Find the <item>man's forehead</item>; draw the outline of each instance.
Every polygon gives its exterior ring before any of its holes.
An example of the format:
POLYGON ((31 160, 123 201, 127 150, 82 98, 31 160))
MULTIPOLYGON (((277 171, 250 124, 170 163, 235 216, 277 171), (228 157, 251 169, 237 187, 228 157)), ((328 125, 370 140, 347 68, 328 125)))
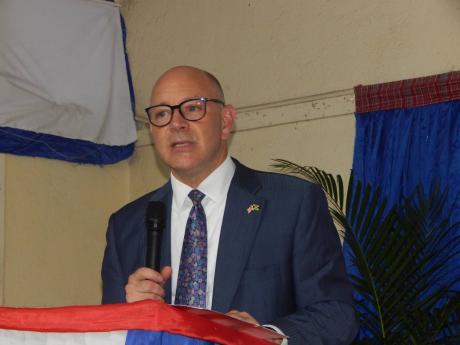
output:
POLYGON ((214 86, 204 73, 176 73, 168 75, 163 75, 156 83, 152 91, 151 100, 155 103, 175 101, 181 101, 188 98, 199 97, 216 97, 216 91, 214 86))

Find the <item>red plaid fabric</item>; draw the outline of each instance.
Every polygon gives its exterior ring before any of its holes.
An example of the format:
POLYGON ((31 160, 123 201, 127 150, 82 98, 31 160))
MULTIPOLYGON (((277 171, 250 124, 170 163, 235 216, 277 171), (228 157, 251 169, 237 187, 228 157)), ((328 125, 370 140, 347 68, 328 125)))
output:
POLYGON ((418 78, 378 84, 372 85, 359 85, 354 87, 355 96, 356 112, 361 113, 386 110, 400 108, 409 108, 443 102, 460 99, 460 70, 448 73, 418 78))

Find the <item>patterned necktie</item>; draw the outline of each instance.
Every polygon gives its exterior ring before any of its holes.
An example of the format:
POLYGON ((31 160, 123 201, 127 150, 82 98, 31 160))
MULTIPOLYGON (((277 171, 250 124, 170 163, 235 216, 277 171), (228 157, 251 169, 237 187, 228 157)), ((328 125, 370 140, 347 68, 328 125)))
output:
POLYGON ((207 235, 206 218, 204 210, 201 204, 201 200, 206 196, 197 189, 190 191, 189 196, 193 203, 186 226, 180 262, 176 292, 175 299, 175 304, 187 305, 204 308, 206 307, 207 262, 207 235))

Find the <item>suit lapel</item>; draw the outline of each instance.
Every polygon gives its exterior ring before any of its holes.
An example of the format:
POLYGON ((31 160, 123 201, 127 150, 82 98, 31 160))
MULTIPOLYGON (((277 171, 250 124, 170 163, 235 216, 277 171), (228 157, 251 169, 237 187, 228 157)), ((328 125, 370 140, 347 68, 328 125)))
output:
MULTIPOLYGON (((161 250, 160 267, 169 266, 171 265, 171 217, 172 195, 172 190, 171 185, 169 180, 168 183, 163 186, 155 193, 154 193, 150 199, 150 201, 159 201, 165 203, 166 212, 165 229, 162 237, 161 250)), ((171 279, 169 279, 164 286, 165 290, 165 302, 171 303, 171 279)))
POLYGON ((256 191, 260 188, 260 184, 253 171, 236 162, 237 167, 228 194, 219 243, 214 282, 212 309, 222 312, 227 312, 237 291, 240 279, 251 251, 263 214, 265 199, 256 196, 256 191), (248 211, 252 204, 252 211, 248 211))

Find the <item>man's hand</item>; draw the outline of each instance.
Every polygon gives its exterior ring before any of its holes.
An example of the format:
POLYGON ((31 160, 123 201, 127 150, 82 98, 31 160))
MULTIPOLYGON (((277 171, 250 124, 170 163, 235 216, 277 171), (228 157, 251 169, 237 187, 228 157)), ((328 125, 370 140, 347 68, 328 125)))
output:
MULTIPOLYGON (((249 313, 236 310, 232 310, 225 314, 241 321, 247 322, 257 326, 261 326, 260 325, 257 320, 252 317, 249 313)), ((269 341, 275 344, 280 344, 282 343, 282 339, 273 339, 269 341)))
POLYGON ((129 277, 128 282, 125 287, 126 299, 127 302, 134 302, 148 299, 164 301, 165 292, 163 287, 166 281, 170 279, 172 270, 170 266, 164 266, 160 273, 154 270, 146 267, 142 267, 138 269, 132 274, 129 277))
POLYGON ((257 320, 252 317, 249 313, 236 310, 232 310, 225 314, 236 319, 253 324, 254 325, 258 326, 260 325, 257 320))

